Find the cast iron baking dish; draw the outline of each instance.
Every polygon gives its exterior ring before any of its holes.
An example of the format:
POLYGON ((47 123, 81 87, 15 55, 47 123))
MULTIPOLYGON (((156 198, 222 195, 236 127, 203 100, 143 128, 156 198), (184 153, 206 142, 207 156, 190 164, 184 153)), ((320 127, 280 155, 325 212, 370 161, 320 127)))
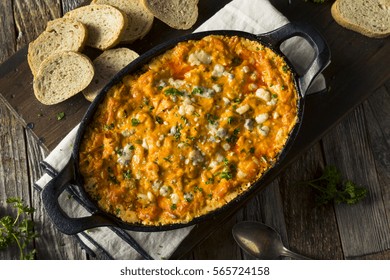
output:
POLYGON ((268 33, 260 34, 254 34, 238 31, 227 30, 211 31, 195 33, 174 39, 157 46, 139 57, 119 72, 100 93, 88 109, 79 126, 71 158, 63 170, 49 182, 42 192, 42 201, 48 215, 60 231, 66 234, 75 234, 91 228, 106 226, 112 226, 129 230, 150 232, 170 230, 193 225, 206 220, 213 219, 229 210, 236 209, 253 195, 265 187, 262 181, 272 172, 289 150, 298 132, 303 116, 303 110, 306 93, 313 80, 330 62, 330 52, 325 40, 318 31, 308 25, 293 23, 289 23, 280 28, 268 33), (152 226, 127 223, 112 215, 104 212, 90 199, 83 187, 83 181, 79 171, 78 161, 80 144, 85 131, 91 121, 96 110, 110 88, 122 80, 124 76, 134 73, 155 57, 174 47, 179 42, 191 40, 198 40, 209 35, 240 36, 260 43, 271 48, 276 53, 283 57, 292 70, 299 96, 298 105, 298 120, 276 162, 268 171, 249 187, 250 188, 222 207, 194 219, 187 223, 152 226), (283 42, 295 36, 303 37, 315 51, 315 57, 306 71, 299 75, 287 57, 281 52, 280 47, 283 42), (69 191, 79 199, 86 207, 92 215, 86 217, 74 218, 67 215, 60 206, 58 198, 65 191, 69 191))

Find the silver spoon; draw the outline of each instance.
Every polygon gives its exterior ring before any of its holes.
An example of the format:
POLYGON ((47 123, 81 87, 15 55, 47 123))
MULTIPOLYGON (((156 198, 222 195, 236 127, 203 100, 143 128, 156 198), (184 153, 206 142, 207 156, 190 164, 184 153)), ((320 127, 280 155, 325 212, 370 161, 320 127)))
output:
POLYGON ((244 221, 246 222, 241 222, 235 225, 232 230, 233 236, 235 240, 242 249, 249 254, 259 259, 276 259, 281 256, 290 257, 296 259, 310 259, 306 257, 291 251, 284 247, 280 235, 272 228, 262 223, 258 222, 244 221))

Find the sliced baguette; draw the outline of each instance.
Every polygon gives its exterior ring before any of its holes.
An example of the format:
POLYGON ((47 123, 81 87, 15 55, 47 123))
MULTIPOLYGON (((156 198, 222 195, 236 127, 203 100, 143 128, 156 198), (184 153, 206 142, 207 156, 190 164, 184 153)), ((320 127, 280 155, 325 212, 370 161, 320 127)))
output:
POLYGON ((34 77, 33 84, 34 93, 37 99, 42 103, 46 105, 51 105, 59 103, 75 95, 80 92, 88 86, 93 78, 94 72, 93 64, 89 58, 83 54, 77 52, 67 51, 62 52, 56 52, 43 61, 36 76, 34 77))
POLYGON ((346 28, 362 34, 369 37, 376 38, 382 38, 387 37, 390 33, 390 0, 336 0, 331 7, 331 14, 337 23, 346 28))
POLYGON ((103 88, 114 76, 118 72, 132 61, 138 57, 139 55, 135 52, 127 48, 118 48, 104 51, 101 55, 94 59, 93 63, 95 72, 92 82, 90 84, 83 92, 84 95, 87 100, 92 102, 98 94, 103 88))
POLYGON ((152 26, 154 19, 153 15, 144 5, 142 0, 92 0, 91 4, 105 4, 113 6, 119 9, 126 14, 128 22, 127 27, 122 35, 121 42, 128 44, 133 42, 138 39, 142 39, 150 30, 152 26))
POLYGON ((154 15, 157 18, 171 27, 177 29, 188 29, 192 27, 197 20, 198 16, 198 0, 167 0, 163 1, 157 0, 143 0, 145 5, 154 15))
POLYGON ((87 29, 82 23, 70 18, 59 18, 48 22, 45 30, 33 41, 29 44, 27 58, 29 66, 34 76, 36 75, 43 60, 55 52, 66 51, 74 51, 78 52, 83 50, 87 37, 87 29))
POLYGON ((88 46, 102 50, 105 50, 113 47, 119 43, 122 35, 127 25, 127 18, 121 10, 109 5, 85 5, 70 11, 64 15, 64 17, 73 18, 83 23, 88 28, 88 36, 86 44, 88 46))

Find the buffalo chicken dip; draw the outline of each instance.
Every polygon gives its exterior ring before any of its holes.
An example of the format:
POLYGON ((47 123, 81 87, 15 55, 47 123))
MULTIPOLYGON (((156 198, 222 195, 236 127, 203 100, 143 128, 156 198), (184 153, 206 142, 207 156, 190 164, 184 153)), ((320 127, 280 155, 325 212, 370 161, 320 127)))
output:
POLYGON ((138 72, 124 77, 122 81, 110 89, 96 111, 93 119, 86 131, 80 147, 79 164, 86 191, 102 210, 112 214, 126 222, 147 225, 163 225, 188 222, 193 219, 223 206, 245 191, 273 165, 284 146, 291 131, 297 122, 298 95, 291 70, 283 59, 270 49, 255 41, 239 37, 212 35, 199 40, 181 42, 172 49, 154 59, 138 72))

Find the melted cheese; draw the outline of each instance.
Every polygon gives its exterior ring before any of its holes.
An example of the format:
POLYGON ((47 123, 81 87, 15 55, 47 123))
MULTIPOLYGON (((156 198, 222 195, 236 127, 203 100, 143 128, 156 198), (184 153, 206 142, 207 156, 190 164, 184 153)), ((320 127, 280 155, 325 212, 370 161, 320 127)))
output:
POLYGON ((209 36, 197 41, 183 42, 153 60, 138 73, 126 76, 123 81, 111 89, 98 109, 90 126, 85 133, 80 150, 80 171, 85 181, 85 189, 103 210, 117 216, 125 222, 153 225, 162 225, 176 223, 185 223, 224 205, 246 190, 270 168, 276 160, 297 120, 297 108, 298 96, 291 72, 283 59, 268 48, 256 42, 239 37, 209 36))

